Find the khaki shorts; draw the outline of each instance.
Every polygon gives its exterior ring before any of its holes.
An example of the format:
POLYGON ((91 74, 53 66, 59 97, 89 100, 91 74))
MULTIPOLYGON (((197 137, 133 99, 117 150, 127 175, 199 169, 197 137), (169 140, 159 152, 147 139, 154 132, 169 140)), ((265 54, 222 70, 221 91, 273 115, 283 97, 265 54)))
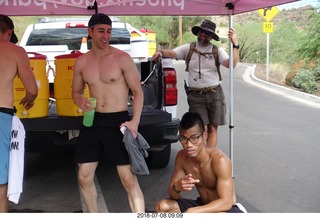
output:
POLYGON ((187 100, 189 105, 189 112, 196 112, 200 114, 203 120, 205 125, 211 124, 217 126, 226 124, 226 109, 225 96, 222 88, 220 85, 216 87, 215 91, 201 92, 195 91, 191 91, 188 96, 187 100))

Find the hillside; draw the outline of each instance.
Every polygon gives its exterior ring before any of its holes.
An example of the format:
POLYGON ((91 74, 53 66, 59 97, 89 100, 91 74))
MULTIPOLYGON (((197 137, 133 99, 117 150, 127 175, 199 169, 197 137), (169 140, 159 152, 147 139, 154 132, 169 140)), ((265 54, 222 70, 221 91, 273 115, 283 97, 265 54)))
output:
MULTIPOLYGON (((302 30, 306 27, 309 22, 310 17, 308 16, 311 12, 315 12, 317 9, 311 6, 307 6, 296 9, 286 10, 280 11, 272 20, 275 26, 283 22, 292 22, 296 24, 295 26, 302 30)), ((288 67, 282 66, 278 63, 270 63, 269 68, 269 82, 284 86, 287 86, 285 80, 287 74, 290 70, 288 67)), ((254 21, 261 23, 265 21, 263 17, 256 11, 250 12, 237 15, 234 15, 234 26, 239 24, 243 24, 254 21)), ((266 64, 256 64, 255 74, 259 79, 266 80, 266 64)), ((228 17, 214 17, 213 19, 217 24, 217 26, 221 26, 228 27, 228 17)), ((320 96, 320 90, 318 89, 315 93, 315 95, 320 96)))
MULTIPOLYGON (((301 7, 296 9, 284 10, 280 11, 272 20, 273 21, 275 25, 280 22, 285 21, 293 21, 299 24, 307 23, 309 18, 305 15, 307 15, 308 11, 313 11, 317 9, 310 5, 309 6, 301 7)), ((265 21, 263 17, 256 11, 252 11, 254 12, 249 12, 235 15, 233 16, 234 20, 234 24, 241 24, 253 21, 261 22, 265 21)), ((228 16, 213 16, 213 21, 217 24, 218 28, 220 26, 228 27, 228 20, 229 20, 228 16)))

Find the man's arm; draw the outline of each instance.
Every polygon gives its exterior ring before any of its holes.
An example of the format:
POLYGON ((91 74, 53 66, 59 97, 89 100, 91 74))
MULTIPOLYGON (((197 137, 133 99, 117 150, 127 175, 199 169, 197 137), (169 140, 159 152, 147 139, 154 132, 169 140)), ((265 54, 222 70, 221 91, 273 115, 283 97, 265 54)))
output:
MULTIPOLYGON (((236 31, 232 28, 231 28, 228 35, 233 45, 232 50, 233 48, 233 68, 235 68, 239 60, 239 45, 237 36, 236 31)), ((229 68, 229 58, 222 63, 225 67, 229 68)))
POLYGON ((73 76, 72 83, 72 98, 74 103, 78 106, 83 109, 83 103, 84 99, 83 94, 85 86, 85 83, 82 77, 81 72, 81 66, 82 64, 80 59, 84 57, 80 57, 76 59, 74 66, 73 76))
POLYGON ((173 58, 171 59, 176 59, 177 57, 177 56, 174 50, 160 50, 156 51, 152 57, 152 60, 155 61, 157 60, 159 56, 168 57, 173 58))
POLYGON ((234 186, 234 182, 232 176, 232 165, 230 159, 224 156, 220 156, 217 160, 215 164, 215 171, 217 178, 217 188, 216 186, 217 192, 219 199, 218 199, 211 204, 213 204, 212 208, 218 212, 223 212, 227 211, 231 208, 233 204, 234 186))
POLYGON ((172 176, 170 184, 168 188, 168 195, 169 195, 171 199, 175 199, 176 200, 180 198, 181 198, 182 194, 181 181, 179 185, 179 180, 184 176, 186 175, 185 171, 184 171, 182 166, 183 162, 182 156, 183 154, 183 150, 180 150, 177 155, 175 161, 174 171, 172 176))
POLYGON ((127 53, 123 53, 122 57, 121 58, 121 63, 123 74, 128 85, 133 95, 132 109, 133 109, 132 113, 132 117, 131 121, 123 123, 122 125, 125 125, 133 134, 134 138, 136 138, 138 133, 138 128, 142 111, 144 98, 140 80, 140 75, 135 64, 127 53))
POLYGON ((26 52, 22 47, 16 46, 15 48, 17 52, 16 51, 18 74, 20 78, 20 79, 24 86, 26 90, 26 94, 24 98, 21 99, 20 104, 24 106, 26 110, 27 110, 33 107, 34 103, 34 101, 38 95, 38 89, 35 77, 32 71, 30 66, 30 62, 28 56, 26 52))

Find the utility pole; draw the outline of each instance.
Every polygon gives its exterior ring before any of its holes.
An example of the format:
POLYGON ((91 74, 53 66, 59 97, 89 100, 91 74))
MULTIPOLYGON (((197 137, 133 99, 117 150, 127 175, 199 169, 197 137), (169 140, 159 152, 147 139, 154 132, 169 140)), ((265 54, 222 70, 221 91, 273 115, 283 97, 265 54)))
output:
POLYGON ((182 43, 182 16, 179 16, 179 44, 181 47, 182 43))

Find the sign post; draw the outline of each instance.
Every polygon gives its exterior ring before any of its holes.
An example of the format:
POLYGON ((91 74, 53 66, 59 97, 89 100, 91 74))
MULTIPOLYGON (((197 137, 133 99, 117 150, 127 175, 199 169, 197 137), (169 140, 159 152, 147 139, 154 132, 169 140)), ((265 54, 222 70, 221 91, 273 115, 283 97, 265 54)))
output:
POLYGON ((270 38, 269 34, 273 32, 273 22, 270 22, 274 16, 276 16, 279 12, 278 8, 276 7, 269 7, 267 8, 259 9, 258 12, 267 22, 263 22, 263 32, 266 33, 267 33, 267 42, 266 49, 267 47, 266 56, 266 80, 269 81, 269 38, 270 38))

